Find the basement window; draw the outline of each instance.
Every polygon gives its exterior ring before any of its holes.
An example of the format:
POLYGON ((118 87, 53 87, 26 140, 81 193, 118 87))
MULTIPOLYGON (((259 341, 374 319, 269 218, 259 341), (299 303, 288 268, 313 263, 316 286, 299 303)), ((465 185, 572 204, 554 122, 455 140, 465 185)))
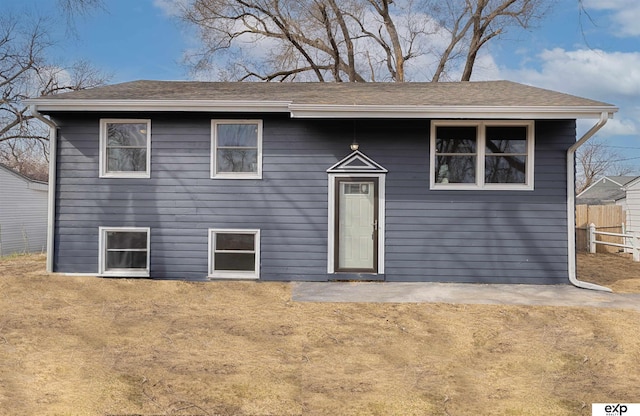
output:
POLYGON ((99 244, 100 255, 99 256, 99 274, 105 276, 140 277, 149 277, 149 228, 129 227, 99 227, 99 233, 100 237, 99 244))
POLYGON ((209 278, 224 278, 259 279, 260 255, 260 230, 249 230, 209 229, 209 278))

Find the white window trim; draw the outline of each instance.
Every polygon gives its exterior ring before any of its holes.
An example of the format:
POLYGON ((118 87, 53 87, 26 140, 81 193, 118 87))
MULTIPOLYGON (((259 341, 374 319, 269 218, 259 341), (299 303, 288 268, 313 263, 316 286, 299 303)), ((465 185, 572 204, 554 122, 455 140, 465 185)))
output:
POLYGON ((211 160, 210 165, 211 165, 210 176, 213 179, 262 179, 262 153, 263 131, 263 121, 258 119, 217 119, 211 121, 211 149, 210 156, 211 160), (258 131, 257 134, 257 162, 258 164, 256 172, 226 172, 216 173, 217 147, 217 124, 257 124, 258 131))
POLYGON ((534 190, 534 185, 535 137, 534 124, 534 120, 524 120, 512 121, 503 120, 471 121, 449 120, 432 120, 430 132, 430 189, 441 190, 534 190), (487 184, 484 181, 485 169, 485 153, 486 127, 500 127, 502 126, 522 126, 527 127, 527 145, 526 176, 524 184, 510 184, 506 183, 496 184, 495 183, 487 184), (476 184, 471 184, 449 183, 445 184, 436 182, 436 174, 435 170, 436 160, 436 127, 443 127, 460 126, 468 126, 477 127, 477 148, 476 155, 477 159, 476 168, 476 184))
POLYGON ((150 250, 150 227, 99 227, 99 254, 98 258, 99 262, 98 276, 123 277, 149 277, 150 273, 150 259, 151 255, 150 250), (147 236, 147 262, 146 269, 124 269, 109 271, 106 270, 106 236, 107 232, 146 232, 147 236))
POLYGON ((230 229, 210 228, 208 231, 208 238, 209 242, 208 247, 208 279, 260 279, 260 239, 260 229, 230 229), (218 271, 214 270, 215 238, 216 233, 237 234, 254 234, 254 246, 255 258, 254 271, 218 271))
POLYGON ((99 178, 150 178, 151 164, 151 119, 100 119, 100 146, 99 169, 99 178), (134 172, 108 172, 107 169, 108 165, 107 160, 107 123, 120 123, 125 124, 142 123, 146 123, 147 127, 147 150, 146 171, 134 172))
POLYGON ((327 274, 335 274, 335 228, 336 214, 335 210, 336 200, 336 178, 378 178, 378 255, 377 274, 381 275, 385 273, 385 246, 386 212, 386 175, 384 172, 378 173, 353 173, 329 173, 328 178, 328 230, 327 269, 327 274))

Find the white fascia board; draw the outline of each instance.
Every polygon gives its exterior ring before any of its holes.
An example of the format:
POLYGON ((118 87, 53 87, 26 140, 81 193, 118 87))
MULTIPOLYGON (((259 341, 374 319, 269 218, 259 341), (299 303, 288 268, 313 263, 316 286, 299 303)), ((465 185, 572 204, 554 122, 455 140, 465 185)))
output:
POLYGON ((612 106, 582 107, 540 106, 440 106, 396 106, 374 105, 321 105, 291 104, 289 108, 292 118, 449 118, 506 119, 556 119, 599 118, 603 112, 608 113, 611 119, 618 108, 612 106))
POLYGON ((640 183, 640 176, 638 176, 638 177, 632 180, 625 184, 622 188, 622 190, 626 191, 634 187, 638 184, 640 183))
POLYGON ((28 183, 28 189, 47 192, 49 187, 48 183, 32 181, 28 183))
POLYGON ((131 111, 168 111, 191 112, 210 112, 214 111, 231 112, 288 112, 290 102, 284 101, 259 101, 213 100, 103 100, 81 99, 33 99, 26 102, 36 106, 39 111, 116 111, 126 112, 131 111))
POLYGON ((38 111, 119 111, 123 112, 166 111, 189 112, 256 112, 260 113, 281 112, 289 112, 292 118, 450 118, 505 119, 568 119, 599 118, 603 112, 608 113, 611 119, 618 108, 611 106, 594 106, 590 107, 578 106, 429 106, 350 105, 314 104, 295 104, 290 101, 253 101, 231 100, 104 100, 82 99, 53 99, 39 98, 24 101, 27 105, 35 105, 38 111))

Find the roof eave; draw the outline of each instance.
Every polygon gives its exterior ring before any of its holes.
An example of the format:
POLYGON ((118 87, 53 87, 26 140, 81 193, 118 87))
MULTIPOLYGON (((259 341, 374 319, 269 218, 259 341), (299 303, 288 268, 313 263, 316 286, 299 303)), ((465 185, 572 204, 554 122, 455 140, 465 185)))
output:
POLYGON ((640 183, 640 176, 637 177, 637 178, 630 181, 625 184, 622 188, 625 192, 629 190, 631 188, 635 186, 639 183, 640 183))
POLYGON ((253 101, 231 100, 105 100, 83 99, 33 99, 25 101, 29 105, 36 105, 39 112, 56 112, 60 111, 87 112, 109 111, 136 112, 156 112, 160 111, 181 112, 209 112, 213 111, 236 112, 288 112, 289 101, 253 101))
POLYGON ((181 112, 255 112, 262 113, 283 112, 290 113, 292 118, 470 118, 497 119, 568 119, 599 118, 603 112, 608 113, 610 119, 619 108, 612 106, 472 106, 456 105, 434 106, 382 105, 343 105, 321 104, 295 104, 290 101, 205 100, 105 100, 83 99, 40 99, 25 100, 27 104, 35 105, 40 112, 99 112, 103 111, 116 112, 156 112, 160 111, 181 112))
POLYGON ((291 104, 289 108, 292 117, 297 118, 434 118, 471 118, 494 119, 568 119, 599 118, 603 112, 608 113, 611 119, 618 108, 610 106, 593 106, 589 107, 581 106, 568 107, 564 106, 396 106, 374 105, 321 105, 291 104))

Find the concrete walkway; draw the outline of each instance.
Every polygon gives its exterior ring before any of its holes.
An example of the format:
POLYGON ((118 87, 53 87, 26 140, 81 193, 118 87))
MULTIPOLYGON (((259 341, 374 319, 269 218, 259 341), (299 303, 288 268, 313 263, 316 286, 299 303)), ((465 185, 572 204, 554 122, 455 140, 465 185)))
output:
POLYGON ((535 305, 617 308, 640 310, 640 294, 621 294, 582 289, 569 285, 521 285, 487 284, 428 283, 323 282, 294 282, 292 286, 292 297, 294 301, 305 302, 354 302, 421 303, 486 304, 535 305))

